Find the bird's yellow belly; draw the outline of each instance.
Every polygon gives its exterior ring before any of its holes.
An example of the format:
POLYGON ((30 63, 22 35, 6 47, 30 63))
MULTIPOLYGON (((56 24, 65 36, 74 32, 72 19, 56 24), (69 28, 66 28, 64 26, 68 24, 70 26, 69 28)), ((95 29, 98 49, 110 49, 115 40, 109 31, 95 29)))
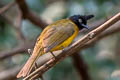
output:
POLYGON ((53 51, 60 50, 70 45, 74 39, 78 34, 79 30, 77 26, 73 26, 75 27, 75 31, 73 35, 66 40, 61 44, 57 46, 50 51, 53 51))

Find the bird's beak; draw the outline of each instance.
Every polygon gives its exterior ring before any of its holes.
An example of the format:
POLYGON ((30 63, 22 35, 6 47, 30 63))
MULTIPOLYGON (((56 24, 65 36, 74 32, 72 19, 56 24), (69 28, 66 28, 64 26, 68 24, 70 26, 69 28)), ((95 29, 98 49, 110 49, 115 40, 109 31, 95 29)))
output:
POLYGON ((83 27, 89 30, 90 29, 89 26, 82 24, 81 24, 83 27))

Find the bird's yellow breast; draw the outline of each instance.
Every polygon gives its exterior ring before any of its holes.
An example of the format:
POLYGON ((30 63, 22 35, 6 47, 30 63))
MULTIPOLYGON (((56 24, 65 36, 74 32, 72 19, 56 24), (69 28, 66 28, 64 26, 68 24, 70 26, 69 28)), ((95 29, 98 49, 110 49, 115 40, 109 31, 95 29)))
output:
POLYGON ((75 24, 71 27, 74 27, 74 31, 75 31, 72 36, 71 36, 62 43, 51 50, 52 51, 60 50, 70 45, 74 39, 78 34, 79 33, 79 29, 77 25, 74 23, 70 20, 70 22, 72 22, 72 24, 75 24))

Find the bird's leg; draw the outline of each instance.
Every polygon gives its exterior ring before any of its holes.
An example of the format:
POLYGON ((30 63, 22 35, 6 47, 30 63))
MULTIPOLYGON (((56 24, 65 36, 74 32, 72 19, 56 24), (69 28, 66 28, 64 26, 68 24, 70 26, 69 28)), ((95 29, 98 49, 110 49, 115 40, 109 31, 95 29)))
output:
MULTIPOLYGON (((54 58, 55 59, 57 59, 57 56, 54 55, 52 51, 50 51, 50 52, 54 58)), ((61 47, 64 51, 64 46, 62 46, 61 47)))
MULTIPOLYGON (((32 54, 32 50, 30 49, 28 49, 28 53, 29 53, 31 57, 32 54)), ((34 69, 35 67, 35 71, 38 67, 37 63, 35 61, 35 66, 34 69)), ((37 79, 40 80, 40 79, 43 80, 44 80, 42 75, 41 74, 40 78, 37 79)))
POLYGON ((50 51, 51 55, 55 58, 53 59, 56 59, 56 56, 52 53, 54 52, 50 51))

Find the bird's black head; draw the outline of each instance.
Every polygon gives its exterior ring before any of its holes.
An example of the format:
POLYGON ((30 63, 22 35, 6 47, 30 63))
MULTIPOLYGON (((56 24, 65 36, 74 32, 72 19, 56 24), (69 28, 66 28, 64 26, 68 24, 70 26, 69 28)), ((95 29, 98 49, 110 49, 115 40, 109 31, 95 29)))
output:
POLYGON ((75 16, 71 16, 69 19, 73 21, 79 28, 80 30, 84 28, 90 29, 89 28, 87 25, 87 20, 92 19, 90 18, 94 17, 94 15, 73 15, 75 16))

